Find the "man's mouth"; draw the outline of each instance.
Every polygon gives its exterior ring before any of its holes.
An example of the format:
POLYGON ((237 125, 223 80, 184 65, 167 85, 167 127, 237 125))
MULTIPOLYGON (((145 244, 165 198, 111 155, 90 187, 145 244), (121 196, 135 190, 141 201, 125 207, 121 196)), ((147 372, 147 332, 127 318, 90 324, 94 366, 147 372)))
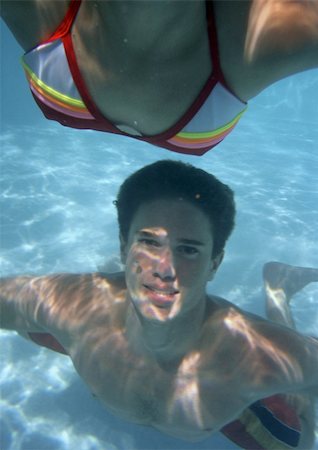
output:
POLYGON ((154 304, 159 307, 169 307, 176 299, 177 294, 179 294, 179 291, 172 287, 167 288, 163 288, 151 285, 144 285, 148 292, 147 295, 154 304))

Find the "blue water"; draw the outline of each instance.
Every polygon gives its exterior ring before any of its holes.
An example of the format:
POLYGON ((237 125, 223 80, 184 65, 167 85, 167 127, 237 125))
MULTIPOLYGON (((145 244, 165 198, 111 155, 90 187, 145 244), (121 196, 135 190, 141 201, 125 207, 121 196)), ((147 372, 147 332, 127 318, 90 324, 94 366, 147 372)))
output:
MULTIPOLYGON (((228 245, 224 263, 209 290, 249 310, 263 315, 263 296, 261 286, 261 266, 268 260, 277 260, 292 264, 318 267, 317 237, 318 213, 318 71, 310 71, 276 84, 250 103, 249 109, 234 132, 220 145, 202 158, 181 156, 148 145, 120 137, 90 131, 80 132, 46 121, 33 103, 18 63, 21 51, 11 38, 6 29, 2 27, 1 136, 1 271, 2 275, 22 273, 40 274, 61 271, 76 272, 91 271, 118 255, 117 228, 113 200, 120 184, 126 176, 142 166, 162 158, 182 159, 213 173, 235 190, 238 211, 236 229, 228 245)), ((67 358, 35 346, 13 333, 3 331, 0 336, 1 354, 0 379, 1 393, 1 450, 102 450, 225 449, 236 448, 217 435, 200 443, 192 444, 168 437, 154 430, 134 425, 112 416, 93 397, 74 371, 67 358)), ((294 298, 293 308, 297 326, 302 332, 318 335, 318 285, 311 285, 294 298)))

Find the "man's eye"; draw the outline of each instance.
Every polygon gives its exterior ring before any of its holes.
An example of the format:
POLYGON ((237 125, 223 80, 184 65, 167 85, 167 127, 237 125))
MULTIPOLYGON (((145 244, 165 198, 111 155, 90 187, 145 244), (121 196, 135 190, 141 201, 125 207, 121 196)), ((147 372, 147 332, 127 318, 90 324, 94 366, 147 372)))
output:
POLYGON ((143 245, 150 247, 158 247, 160 246, 159 242, 153 239, 147 238, 141 238, 137 241, 143 245))
POLYGON ((199 250, 195 247, 184 245, 180 246, 178 246, 178 253, 184 256, 191 257, 196 257, 199 252, 199 250))

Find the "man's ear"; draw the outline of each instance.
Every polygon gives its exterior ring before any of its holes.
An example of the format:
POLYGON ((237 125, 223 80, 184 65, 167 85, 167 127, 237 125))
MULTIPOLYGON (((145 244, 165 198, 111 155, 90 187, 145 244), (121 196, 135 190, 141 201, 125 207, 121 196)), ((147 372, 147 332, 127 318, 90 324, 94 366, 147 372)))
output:
POLYGON ((127 251, 127 244, 122 235, 122 234, 119 235, 120 245, 120 256, 122 264, 126 265, 127 251))
POLYGON ((211 264, 210 274, 209 281, 211 281, 214 277, 217 271, 223 260, 224 256, 224 250, 217 255, 217 256, 212 259, 211 264))

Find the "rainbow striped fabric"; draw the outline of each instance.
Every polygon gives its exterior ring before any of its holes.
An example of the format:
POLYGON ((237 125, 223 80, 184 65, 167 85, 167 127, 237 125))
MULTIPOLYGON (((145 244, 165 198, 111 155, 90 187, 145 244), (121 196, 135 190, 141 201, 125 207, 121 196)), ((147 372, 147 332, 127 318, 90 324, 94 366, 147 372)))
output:
POLYGON ((26 53, 22 58, 22 64, 32 92, 37 100, 53 110, 66 116, 73 117, 85 120, 93 120, 94 118, 90 113, 84 103, 75 84, 71 73, 69 67, 62 41, 58 40, 41 45, 30 52, 26 53))
POLYGON ((194 116, 184 128, 174 136, 167 141, 178 147, 197 149, 205 148, 207 147, 212 148, 224 139, 234 128, 247 108, 247 105, 238 99, 219 82, 214 87, 202 106, 194 116))
MULTIPOLYGON (((58 38, 40 45, 25 54, 22 58, 22 62, 33 96, 47 118, 58 121, 63 125, 75 128, 92 129, 130 136, 118 128, 102 115, 91 99, 79 70, 74 53, 70 36, 66 38, 58 38)), ((219 80, 210 77, 199 96, 189 109, 171 129, 155 136, 131 136, 137 139, 149 142, 158 146, 182 153, 201 155, 222 141, 233 129, 248 106, 230 92, 219 80)))
POLYGON ((300 440, 301 432, 301 426, 299 418, 293 408, 287 403, 282 395, 274 395, 254 403, 241 414, 239 418, 222 428, 221 432, 229 439, 235 443, 241 448, 247 450, 289 450, 297 448, 300 440))

